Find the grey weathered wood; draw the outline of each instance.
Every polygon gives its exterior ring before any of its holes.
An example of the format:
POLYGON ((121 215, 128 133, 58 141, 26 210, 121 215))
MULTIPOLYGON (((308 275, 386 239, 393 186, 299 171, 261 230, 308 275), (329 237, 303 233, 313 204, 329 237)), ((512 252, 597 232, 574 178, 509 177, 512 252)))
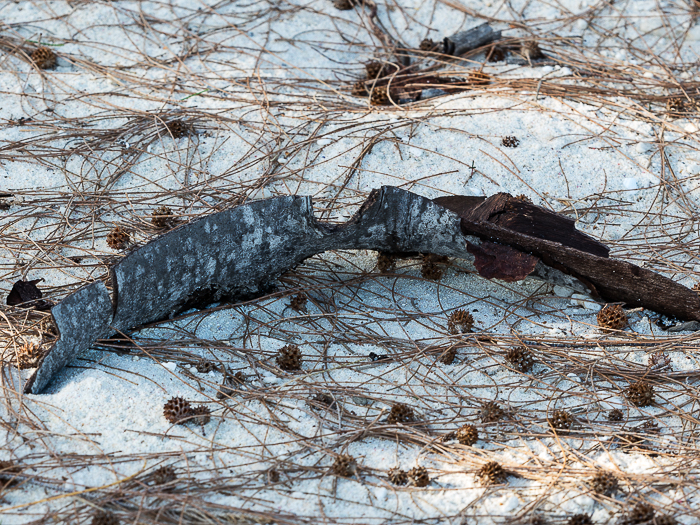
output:
POLYGON ((458 32, 444 39, 444 47, 445 53, 455 56, 459 56, 467 52, 492 42, 501 38, 501 31, 494 31, 492 27, 487 23, 482 24, 468 30, 458 32))
POLYGON ((114 308, 103 285, 92 285, 69 296, 52 311, 60 332, 60 338, 27 384, 25 391, 39 393, 55 373, 80 352, 105 335, 111 330, 128 331, 145 323, 168 318, 185 309, 204 306, 219 300, 237 300, 259 296, 270 289, 279 275, 317 253, 338 249, 371 249, 401 253, 431 253, 473 259, 466 249, 467 240, 478 243, 478 238, 469 238, 461 232, 459 215, 414 193, 391 187, 374 190, 365 204, 351 220, 338 228, 315 220, 311 198, 290 196, 254 202, 207 216, 173 230, 130 253, 111 268, 114 308))
POLYGON ((115 290, 115 313, 112 324, 115 329, 128 330, 145 323, 171 317, 182 310, 222 300, 232 300, 257 296, 264 292, 280 274, 317 252, 316 246, 325 246, 323 241, 329 234, 328 229, 314 219, 310 197, 287 196, 250 203, 207 216, 173 230, 129 254, 112 267, 111 272, 115 290))
POLYGON ((25 386, 25 392, 40 393, 54 376, 58 372, 79 353, 89 348, 96 340, 105 336, 109 333, 112 316, 112 302, 108 291, 102 282, 95 282, 77 290, 51 309, 52 315, 59 333, 59 338, 44 358, 35 372, 29 379, 25 386))

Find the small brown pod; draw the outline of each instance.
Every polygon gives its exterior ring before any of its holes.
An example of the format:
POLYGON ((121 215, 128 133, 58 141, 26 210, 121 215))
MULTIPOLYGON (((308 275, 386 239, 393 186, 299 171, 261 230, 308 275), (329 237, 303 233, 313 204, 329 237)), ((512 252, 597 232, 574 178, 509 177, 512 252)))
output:
POLYGON ((614 494, 619 488, 619 480, 612 472, 600 470, 591 478, 590 483, 591 488, 595 493, 607 496, 614 494))
POLYGON ((165 403, 163 411, 165 418, 172 424, 185 424, 192 415, 192 408, 190 402, 180 397, 174 397, 165 403))
POLYGON ((423 487, 427 486, 430 482, 428 471, 423 467, 414 467, 407 473, 408 479, 411 484, 416 487, 423 487))
POLYGON ((507 481, 508 473, 498 462, 490 461, 483 465, 478 471, 476 476, 484 486, 503 483, 507 481))
POLYGON ((389 416, 387 418, 387 423, 392 424, 401 423, 405 423, 410 422, 414 420, 414 412, 412 408, 405 404, 401 403, 397 403, 392 406, 389 416))
POLYGON ((450 334, 454 335, 467 333, 471 331, 474 325, 474 318, 469 312, 460 309, 455 311, 449 315, 447 327, 450 334))
POLYGON ((120 250, 125 248, 128 244, 130 240, 130 234, 123 229, 121 227, 117 226, 108 234, 106 239, 107 245, 111 248, 115 250, 120 250))
POLYGON ((460 444, 470 446, 474 445, 478 440, 479 435, 477 429, 473 425, 465 424, 457 430, 456 434, 456 438, 460 444))
POLYGON ((356 468, 356 464, 355 459, 351 456, 347 454, 343 454, 336 457, 331 467, 332 473, 340 477, 349 477, 355 472, 356 468))
POLYGON ((30 58, 32 61, 38 68, 43 70, 50 69, 56 66, 57 62, 57 56, 55 52, 51 49, 47 47, 41 46, 36 49, 31 53, 30 58))
POLYGON ((393 468, 388 471, 387 476, 390 482, 394 485, 398 485, 399 486, 408 484, 408 474, 404 470, 397 468, 393 468))
POLYGON ((289 344, 291 345, 286 345, 280 349, 277 358, 277 365, 283 370, 290 371, 301 370, 302 358, 302 354, 300 349, 297 345, 289 344))
POLYGON ((621 330, 627 326, 628 322, 627 316, 621 305, 615 304, 616 305, 607 304, 597 313, 597 321, 599 326, 606 329, 615 330, 621 330))
POLYGON ((652 385, 644 381, 639 381, 628 386, 628 388, 623 392, 627 400, 634 405, 641 407, 649 406, 653 404, 655 391, 652 385))

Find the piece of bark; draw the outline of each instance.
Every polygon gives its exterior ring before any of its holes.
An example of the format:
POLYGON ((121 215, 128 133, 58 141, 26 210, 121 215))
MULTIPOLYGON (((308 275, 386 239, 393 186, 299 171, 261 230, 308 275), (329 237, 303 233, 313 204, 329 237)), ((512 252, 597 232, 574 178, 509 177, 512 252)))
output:
POLYGON ((258 296, 268 290, 271 283, 281 274, 316 252, 315 248, 328 234, 326 227, 315 221, 310 198, 289 196, 250 203, 207 216, 172 230, 129 254, 111 268, 112 281, 115 285, 115 313, 112 324, 115 329, 126 331, 145 323, 168 318, 184 310, 204 306, 218 301, 240 299, 258 296))
POLYGON ((507 194, 497 194, 475 206, 473 201, 454 197, 434 200, 458 213, 462 218, 461 226, 465 235, 474 235, 489 241, 495 241, 540 258, 546 265, 573 276, 587 284, 593 293, 608 302, 622 302, 632 307, 643 307, 687 321, 700 321, 700 295, 668 278, 627 262, 595 254, 601 249, 584 234, 560 237, 567 227, 554 228, 548 213, 530 214, 526 220, 520 221, 513 217, 517 209, 531 210, 531 205, 524 208, 513 202, 518 200, 507 194), (516 227, 523 231, 518 231, 502 224, 516 227), (542 224, 542 229, 538 229, 537 224, 542 224))
POLYGON ((694 331, 700 330, 700 321, 685 321, 687 322, 680 323, 670 327, 666 330, 669 332, 694 331))
POLYGON ((494 31, 489 24, 485 22, 471 29, 459 32, 445 38, 443 42, 444 50, 445 54, 459 56, 469 51, 490 43, 501 38, 501 31, 494 31))
POLYGON ((44 279, 38 279, 30 281, 25 281, 21 279, 15 282, 6 300, 7 305, 12 306, 34 307, 38 310, 48 310, 52 305, 48 302, 41 299, 43 295, 36 285, 44 279))
POLYGON ((433 201, 453 210, 466 220, 474 222, 481 222, 486 221, 517 232, 555 242, 602 257, 609 257, 609 248, 594 238, 576 229, 574 220, 537 206, 525 200, 515 198, 506 193, 498 193, 488 198, 476 197, 450 197, 438 198, 433 201))
POLYGON ((509 282, 522 280, 532 273, 539 261, 537 257, 522 252, 505 245, 482 241, 481 245, 467 243, 468 251, 475 256, 474 264, 480 276, 490 279, 496 278, 509 282))

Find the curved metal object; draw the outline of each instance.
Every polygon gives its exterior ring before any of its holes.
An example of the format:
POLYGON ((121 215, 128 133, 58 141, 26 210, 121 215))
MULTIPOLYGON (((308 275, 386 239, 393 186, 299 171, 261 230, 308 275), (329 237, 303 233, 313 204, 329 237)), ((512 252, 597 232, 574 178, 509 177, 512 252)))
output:
POLYGON ((257 201, 207 216, 170 231, 129 254, 111 268, 113 295, 111 300, 103 284, 94 283, 68 296, 52 311, 60 336, 58 342, 51 348, 25 386, 27 393, 40 393, 56 373, 78 354, 87 349, 98 339, 116 331, 126 331, 146 323, 171 317, 184 310, 223 300, 237 300, 259 296, 269 290, 280 275, 313 255, 335 249, 373 249, 401 253, 431 253, 473 259, 466 249, 467 237, 461 233, 459 215, 417 195, 390 186, 374 191, 359 212, 343 226, 335 227, 317 221, 314 216, 311 197, 290 196, 257 201))
MULTIPOLYGON (((430 253, 464 259, 473 263, 477 253, 479 274, 516 281, 530 275, 585 292, 591 280, 580 280, 580 274, 558 265, 547 265, 545 256, 506 237, 502 239, 489 237, 481 222, 468 229, 471 208, 485 200, 465 197, 458 201, 433 201, 396 187, 384 187, 372 192, 359 211, 345 225, 333 226, 315 220, 311 197, 289 196, 254 202, 207 216, 176 228, 130 253, 111 268, 112 298, 103 283, 94 283, 80 289, 51 309, 60 336, 25 385, 25 393, 40 393, 60 370, 78 354, 87 349, 97 340, 117 331, 127 331, 147 323, 172 317, 181 311, 223 300, 232 301, 256 297, 270 290, 280 275, 309 257, 328 250, 345 249, 368 249, 400 254, 430 253), (515 269, 490 264, 488 259, 497 257, 515 260, 515 269)), ((591 254, 572 248, 566 248, 584 257, 591 254)), ((658 275, 659 280, 680 286, 658 275)), ((616 264, 622 262, 596 257, 616 264)))

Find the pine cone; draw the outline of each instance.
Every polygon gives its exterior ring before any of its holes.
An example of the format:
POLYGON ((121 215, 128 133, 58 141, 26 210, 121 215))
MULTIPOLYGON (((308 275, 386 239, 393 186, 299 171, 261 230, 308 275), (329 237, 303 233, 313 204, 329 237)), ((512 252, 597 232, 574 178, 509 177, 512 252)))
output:
POLYGON ((587 514, 580 513, 582 514, 576 514, 572 516, 567 520, 566 525, 594 525, 592 520, 590 516, 587 514))
POLYGON ((698 110, 698 102, 695 100, 690 100, 685 97, 674 97, 667 100, 666 109, 668 113, 675 117, 685 116, 693 113, 698 110))
POLYGON ((615 330, 621 330, 627 326, 628 322, 626 314, 621 305, 613 305, 607 304, 597 313, 597 321, 599 326, 606 329, 615 330))
POLYGON ((366 81, 360 80, 361 81, 356 81, 353 85, 351 89, 351 94, 354 96, 362 97, 370 95, 367 88, 366 81))
POLYGON ((188 134, 190 130, 190 126, 184 122, 180 120, 174 120, 167 123, 166 126, 169 133, 174 138, 180 138, 188 134))
POLYGON ((404 471, 398 468, 393 468, 388 471, 388 478, 390 482, 394 485, 406 485, 408 482, 408 474, 404 471))
POLYGON ((307 310, 306 305, 308 300, 306 294, 300 293, 291 298, 289 306, 293 310, 297 312, 306 312, 307 310))
POLYGON ((439 361, 444 364, 449 365, 453 364, 457 354, 456 348, 452 347, 443 352, 439 357, 439 361))
POLYGON ((505 411, 501 408, 499 404, 493 401, 489 401, 483 405, 480 411, 480 417, 482 422, 486 423, 491 422, 495 422, 501 419, 505 416, 505 411))
POLYGON ((436 50, 439 44, 428 38, 424 38, 421 42, 419 46, 419 49, 426 52, 436 50))
POLYGON ((422 273, 423 278, 433 280, 440 280, 445 272, 441 266, 441 264, 446 264, 449 260, 447 256, 443 256, 432 254, 424 254, 422 258, 421 275, 422 273))
POLYGON ((530 371, 534 365, 534 360, 529 350, 523 346, 509 349, 506 355, 506 360, 518 371, 525 373, 530 371))
POLYGON ((195 406, 192 411, 193 421, 199 425, 203 426, 209 423, 211 419, 211 411, 208 406, 203 405, 195 406))
POLYGON ((619 488, 619 482, 616 476, 612 472, 600 470, 590 479, 590 486, 595 493, 607 496, 614 494, 619 488))
POLYGON ((372 61, 365 64, 366 73, 369 80, 374 80, 382 76, 386 75, 387 65, 384 63, 376 61, 372 61))
POLYGON ((700 293, 700 282, 698 282, 693 285, 692 290, 698 293, 700 293))
POLYGON ((40 69, 44 70, 46 69, 50 69, 56 66, 57 62, 57 56, 53 50, 47 47, 42 47, 37 48, 31 53, 30 58, 35 65, 40 69))
POLYGON ((520 52, 525 59, 530 60, 535 60, 539 59, 544 58, 544 54, 536 41, 532 40, 521 43, 520 52))
POLYGON ((410 422, 414 420, 414 412, 412 408, 405 404, 401 403, 397 403, 392 406, 389 416, 387 418, 387 423, 391 424, 402 423, 410 422))
POLYGON ((625 397, 633 404, 639 407, 643 407, 652 405, 655 392, 653 386, 644 381, 639 381, 628 386, 628 387, 624 392, 625 397))
POLYGON ((427 470, 423 467, 414 467, 408 472, 407 476, 411 484, 416 487, 425 487, 430 483, 430 479, 427 470))
POLYGON ((277 365, 283 370, 290 371, 297 370, 301 370, 302 358, 302 354, 300 348, 296 345, 290 344, 284 346, 279 350, 279 354, 277 358, 277 365))
POLYGON ((483 465, 477 473, 477 478, 479 478, 482 485, 486 486, 488 485, 504 483, 507 481, 508 473, 500 464, 494 461, 492 461, 483 465))
POLYGON ((394 269, 396 264, 396 256, 382 252, 379 252, 377 259, 377 268, 381 273, 385 273, 390 271, 394 269))
POLYGON ((93 517, 91 521, 91 525, 119 525, 120 523, 119 519, 112 513, 108 512, 98 511, 93 517))
POLYGON ((618 409, 612 409, 608 414, 608 420, 612 422, 618 422, 623 420, 624 418, 624 414, 622 410, 618 409))
POLYGON ((567 411, 563 410, 554 410, 551 418, 548 418, 548 421, 552 428, 556 430, 568 430, 574 425, 575 419, 573 415, 567 411))
POLYGON ((520 142, 518 138, 514 136, 507 136, 503 137, 501 142, 502 146, 510 148, 515 148, 519 146, 520 142))
POLYGON ((375 105, 389 105, 390 103, 388 88, 385 86, 375 86, 372 90, 370 96, 370 104, 375 105))
POLYGON ((356 469, 356 465, 355 460, 352 456, 346 454, 342 454, 337 457, 331 467, 331 471, 336 475, 340 477, 350 477, 356 469))
POLYGON ((160 206, 152 213, 151 220, 153 226, 160 229, 164 229, 172 226, 175 221, 172 210, 166 206, 160 206))
POLYGON ((157 469, 151 475, 154 485, 164 485, 172 482, 177 479, 177 476, 175 470, 172 466, 166 465, 168 466, 162 466, 157 469))
POLYGON ((645 525, 654 523, 655 514, 655 510, 653 506, 643 502, 639 502, 628 512, 617 521, 618 525, 645 525))
POLYGON ((165 403, 163 412, 166 419, 172 424, 185 424, 192 415, 193 413, 190 403, 184 399, 179 397, 174 397, 165 403))
POLYGON ((108 246, 113 249, 116 250, 124 249, 130 240, 130 234, 121 228, 117 226, 107 235, 106 241, 108 246))
POLYGON ((474 325, 474 320, 472 315, 464 310, 459 309, 453 312, 449 317, 447 327, 450 334, 454 335, 466 333, 470 332, 474 325))
POLYGON ((477 441, 479 436, 478 431, 473 425, 465 424, 457 430, 456 434, 456 438, 460 444, 470 446, 474 445, 477 441))
POLYGON ((16 358, 12 363, 18 365, 19 369, 22 370, 37 367, 41 359, 45 353, 37 342, 26 342, 18 347, 16 351, 16 358))

